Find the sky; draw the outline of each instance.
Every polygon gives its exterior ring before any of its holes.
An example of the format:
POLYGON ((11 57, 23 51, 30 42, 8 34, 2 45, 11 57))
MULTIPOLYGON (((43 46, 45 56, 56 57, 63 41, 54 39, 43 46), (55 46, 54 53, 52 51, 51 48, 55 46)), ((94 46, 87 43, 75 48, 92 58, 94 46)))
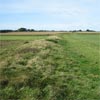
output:
POLYGON ((100 31, 100 0, 0 0, 0 29, 17 29, 21 27, 30 28, 38 30, 59 30, 71 30, 80 29, 84 30, 89 29, 93 30, 100 31))

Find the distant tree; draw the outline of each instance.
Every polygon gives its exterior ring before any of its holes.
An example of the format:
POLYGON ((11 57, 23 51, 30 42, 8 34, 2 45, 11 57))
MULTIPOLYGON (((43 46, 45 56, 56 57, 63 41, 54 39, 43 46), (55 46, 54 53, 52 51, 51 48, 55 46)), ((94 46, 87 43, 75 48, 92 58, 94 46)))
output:
POLYGON ((93 30, 87 29, 86 32, 96 32, 93 30))
POLYGON ((25 28, 20 28, 16 31, 22 32, 26 32, 28 30, 25 28))
POLYGON ((32 29, 27 29, 28 32, 34 32, 36 30, 32 29))
POLYGON ((34 32, 35 30, 34 29, 30 29, 30 32, 34 32))
POLYGON ((1 33, 13 32, 13 30, 0 30, 0 34, 1 33))
POLYGON ((81 28, 80 30, 77 31, 82 32, 81 28))
POLYGON ((90 30, 88 29, 85 31, 90 32, 90 30))

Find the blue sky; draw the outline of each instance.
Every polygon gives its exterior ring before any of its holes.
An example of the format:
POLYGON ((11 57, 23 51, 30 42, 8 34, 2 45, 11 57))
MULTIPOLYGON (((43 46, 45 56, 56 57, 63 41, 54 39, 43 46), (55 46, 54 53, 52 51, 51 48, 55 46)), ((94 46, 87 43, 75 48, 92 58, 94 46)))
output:
POLYGON ((91 29, 99 31, 100 29, 100 0, 0 0, 0 29, 16 29, 22 27, 37 29, 45 29, 54 30, 52 29, 59 30, 66 30, 81 29, 85 30, 86 29, 91 29))

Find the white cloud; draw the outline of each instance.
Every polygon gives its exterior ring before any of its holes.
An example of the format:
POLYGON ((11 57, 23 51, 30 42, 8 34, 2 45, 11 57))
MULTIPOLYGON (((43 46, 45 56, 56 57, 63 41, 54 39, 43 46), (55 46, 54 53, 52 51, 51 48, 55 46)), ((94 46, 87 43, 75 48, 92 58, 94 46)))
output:
POLYGON ((15 2, 14 1, 12 2, 4 3, 0 5, 0 13, 28 13, 37 12, 53 14, 57 14, 62 15, 60 14, 65 15, 72 15, 70 16, 75 15, 82 13, 81 14, 85 12, 87 11, 85 10, 78 5, 71 2, 72 3, 68 2, 69 3, 65 2, 61 2, 61 0, 58 0, 58 3, 57 0, 53 1, 52 0, 50 1, 45 2, 45 0, 42 0, 42 2, 39 0, 19 0, 15 2))
MULTIPOLYGON (((92 21, 93 17, 92 19, 88 19, 90 18, 90 13, 92 13, 92 9, 85 5, 86 4, 88 3, 90 7, 91 2, 92 3, 95 3, 100 0, 7 0, 10 2, 4 3, 0 3, 0 14, 8 14, 6 13, 15 14, 32 13, 39 13, 45 16, 46 15, 48 15, 49 18, 48 19, 51 17, 58 21, 57 23, 52 21, 51 20, 52 24, 48 23, 49 22, 51 21, 46 22, 45 23, 45 19, 43 19, 44 21, 44 23, 41 23, 41 20, 40 23, 42 24, 36 23, 38 24, 26 23, 22 23, 12 24, 6 25, 4 24, 0 25, 2 27, 7 27, 9 28, 11 26, 15 28, 22 27, 33 27, 37 29, 37 28, 44 29, 67 29, 82 28, 91 27, 92 24, 95 28, 97 25, 97 23, 96 22, 92 23, 87 23, 89 22, 88 20, 92 21), (62 22, 60 21, 65 20, 62 22), (46 24, 47 22, 48 24, 46 24)), ((34 22, 34 17, 33 20, 34 22)))

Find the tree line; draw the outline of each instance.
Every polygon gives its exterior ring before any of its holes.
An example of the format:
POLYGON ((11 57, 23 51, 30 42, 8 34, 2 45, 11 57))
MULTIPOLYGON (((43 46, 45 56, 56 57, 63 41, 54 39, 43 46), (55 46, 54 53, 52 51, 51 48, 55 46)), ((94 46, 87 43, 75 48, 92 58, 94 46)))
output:
MULTIPOLYGON (((7 30, 9 29, 5 30, 7 29, 1 30, 0 29, 0 33, 15 32, 55 32, 55 30, 40 30, 30 29, 24 28, 20 28, 16 30, 7 30)), ((96 32, 93 30, 88 29, 84 31, 82 30, 74 30, 68 31, 60 30, 63 32, 96 32)))
POLYGON ((36 30, 32 29, 22 28, 20 28, 16 30, 9 30, 3 29, 5 30, 0 30, 0 32, 4 33, 11 32, 34 32, 36 30))

